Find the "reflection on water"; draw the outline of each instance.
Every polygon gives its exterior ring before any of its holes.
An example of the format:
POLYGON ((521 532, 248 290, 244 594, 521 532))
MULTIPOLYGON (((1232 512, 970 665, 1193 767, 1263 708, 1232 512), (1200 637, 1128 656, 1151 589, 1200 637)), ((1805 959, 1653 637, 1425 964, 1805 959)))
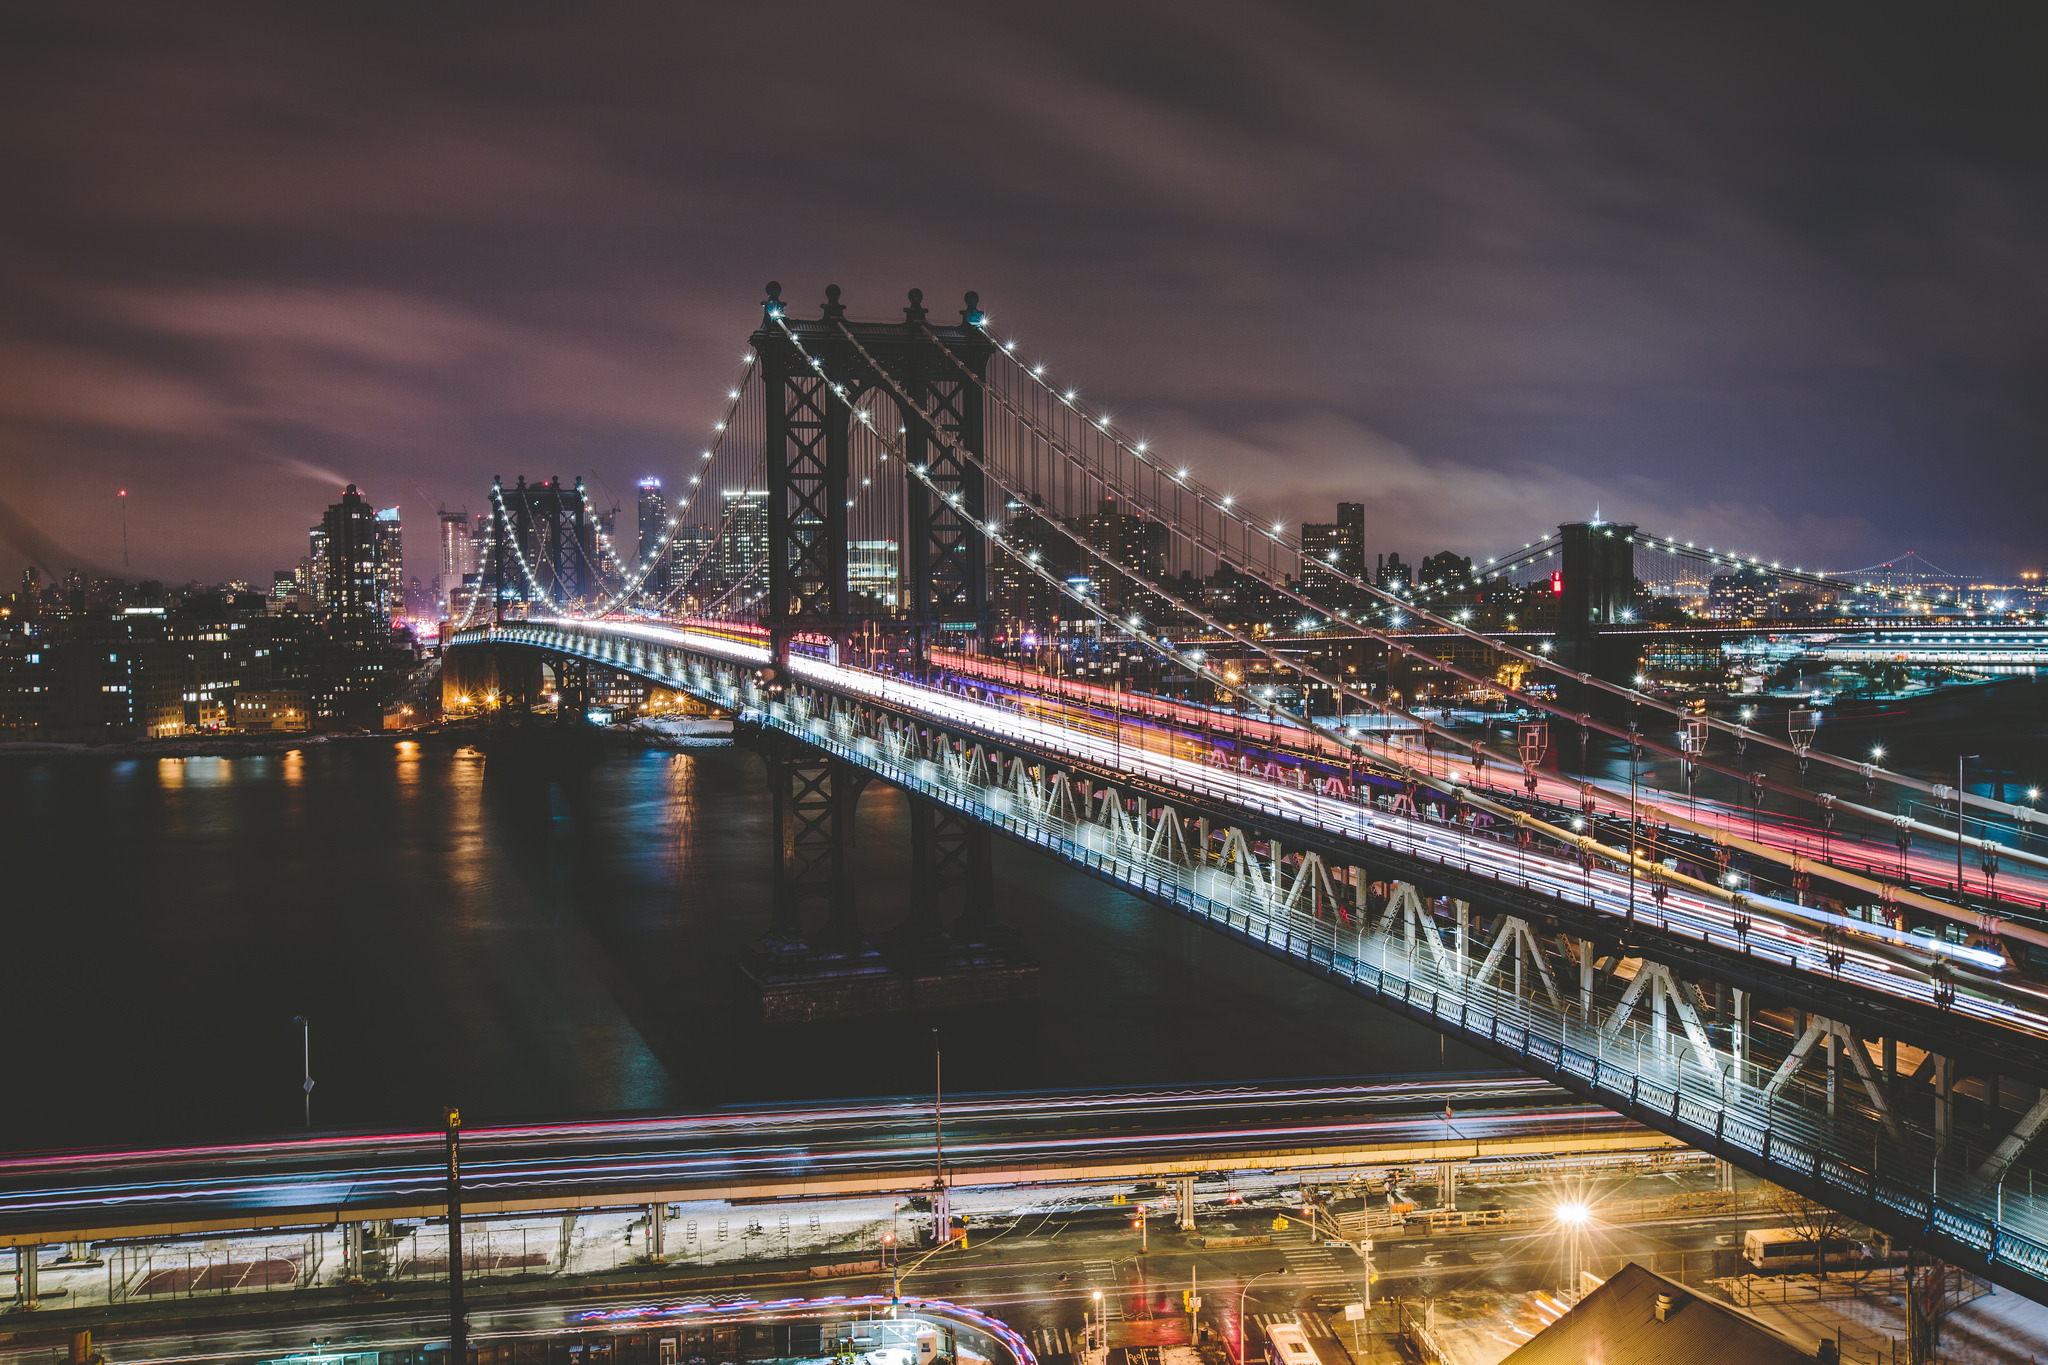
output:
MULTIPOLYGON (((701 1105, 741 1099, 922 1092, 930 1083, 930 1027, 943 1028, 948 1074, 969 1090, 1436 1069, 1437 1036, 1013 845, 998 844, 998 911, 1045 966, 1042 1002, 954 1016, 763 1031, 740 1016, 734 956, 770 924, 769 801, 760 760, 739 749, 612 753, 566 761, 510 749, 463 757, 433 742, 324 744, 253 759, 0 759, 0 856, 14 880, 0 906, 0 991, 22 1018, 63 1021, 17 1052, 0 1118, 0 1146, 124 1142, 298 1127, 300 1117, 297 1014, 312 1019, 318 1125, 421 1125, 453 1101, 482 1119, 701 1105)), ((875 785, 861 799, 850 867, 867 932, 885 938, 907 916, 907 814, 899 794, 875 785)), ((1451 1048, 1450 1065, 1480 1064, 1451 1048)))

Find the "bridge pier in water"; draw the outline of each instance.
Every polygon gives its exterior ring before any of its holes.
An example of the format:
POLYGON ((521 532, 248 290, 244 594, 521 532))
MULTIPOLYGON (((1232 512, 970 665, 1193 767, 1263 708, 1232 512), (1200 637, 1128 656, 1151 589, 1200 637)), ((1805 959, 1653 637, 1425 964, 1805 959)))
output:
POLYGON ((1035 998, 1038 966, 1025 958, 1009 931, 992 921, 992 838, 987 826, 925 798, 911 794, 911 907, 908 921, 878 944, 861 930, 855 881, 846 855, 854 835, 857 803, 872 773, 771 731, 758 735, 773 799, 773 928, 743 952, 740 968, 748 993, 766 1023, 787 1023, 950 1008, 1035 998))

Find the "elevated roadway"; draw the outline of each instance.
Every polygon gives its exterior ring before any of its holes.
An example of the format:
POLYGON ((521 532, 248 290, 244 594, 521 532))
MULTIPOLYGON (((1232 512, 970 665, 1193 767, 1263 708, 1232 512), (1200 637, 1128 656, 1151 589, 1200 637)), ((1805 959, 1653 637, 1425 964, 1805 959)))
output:
MULTIPOLYGON (((1660 1149, 1677 1142, 1535 1078, 1490 1073, 1346 1083, 963 1096, 945 1107, 945 1177, 952 1188, 1135 1180, 1238 1170, 1291 1170, 1660 1149)), ((618 1208, 657 1203, 910 1193, 931 1188, 934 1171, 933 1108, 927 1101, 874 1100, 732 1108, 663 1117, 477 1128, 463 1134, 464 1207, 470 1216, 618 1208)), ((445 1211, 444 1146, 439 1132, 335 1134, 166 1149, 40 1153, 0 1158, 0 1246, 183 1236, 442 1216, 445 1211)))
MULTIPOLYGON (((1411 778, 1576 854, 1574 863, 1415 809, 1364 802, 1294 764, 1236 765, 1168 725, 1071 716, 1026 697, 989 697, 851 666, 801 650, 778 660, 759 633, 612 621, 528 620, 458 636, 455 643, 533 648, 626 670, 741 712, 766 743, 798 743, 998 830, 1702 1149, 1731 1160, 2023 1293, 2048 1297, 2048 1210, 2005 1181, 2048 1117, 2048 992, 2007 972, 2001 954, 1673 873, 1628 854, 1410 767, 1411 778), (2024 1106, 2009 1129, 1995 1101, 1977 1133, 1957 1129, 1958 1082, 1972 1074, 2024 1106), (1795 1010, 1794 1038, 1780 1056, 1760 1056, 1751 1010, 1757 1001, 1795 1010), (1366 919, 1368 883, 1391 888, 1366 919)), ((2030 927, 1971 924, 1981 932, 2032 935, 2030 927)))

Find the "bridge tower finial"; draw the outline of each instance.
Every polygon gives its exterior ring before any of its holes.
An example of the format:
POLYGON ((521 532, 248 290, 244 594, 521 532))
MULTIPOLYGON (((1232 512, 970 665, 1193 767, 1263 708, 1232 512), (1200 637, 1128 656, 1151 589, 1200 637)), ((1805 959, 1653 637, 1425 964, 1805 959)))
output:
POLYGON ((929 314, 922 304, 923 295, 921 289, 913 288, 908 291, 909 306, 904 309, 906 323, 916 323, 924 321, 929 314))
POLYGON ((772 320, 781 316, 784 306, 781 299, 782 285, 777 281, 770 280, 765 287, 766 296, 763 305, 765 319, 772 320))
POLYGON ((825 302, 822 314, 827 321, 834 321, 843 319, 845 312, 844 306, 840 301, 842 290, 837 284, 827 284, 825 292, 825 302))
POLYGON ((961 313, 963 324, 969 327, 981 327, 986 321, 986 315, 981 311, 978 292, 969 289, 964 296, 965 307, 961 313))

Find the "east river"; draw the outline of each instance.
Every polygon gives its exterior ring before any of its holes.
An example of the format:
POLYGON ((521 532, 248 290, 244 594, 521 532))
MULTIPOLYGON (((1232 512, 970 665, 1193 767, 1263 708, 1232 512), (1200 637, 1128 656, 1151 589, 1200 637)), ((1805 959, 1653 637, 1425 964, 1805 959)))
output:
MULTIPOLYGON (((472 1121, 694 1107, 736 1101, 929 1092, 932 1027, 941 1029, 948 1090, 1051 1088, 1383 1073, 1490 1065, 1422 1028, 1009 842, 997 840, 997 913, 1042 965, 1042 999, 1030 1005, 769 1030, 745 1021, 735 957, 769 926, 769 802, 760 759, 744 749, 595 750, 573 758, 512 743, 469 757, 451 740, 356 739, 237 757, 0 757, 0 999, 6 1006, 0 1149, 173 1140, 294 1129, 304 1123, 298 1015, 312 1020, 313 1123, 322 1127, 424 1126, 455 1102, 472 1121)), ((2023 680, 1918 704, 1898 720, 1823 725, 1822 744, 1855 756, 1880 739, 1915 770, 1940 778, 1960 747, 2010 783, 2037 781, 2048 742, 2048 686, 2023 680)), ((878 785, 861 797, 853 869, 864 928, 884 936, 906 918, 908 824, 901 797, 878 785)), ((1557 735, 1567 767, 1576 767, 1576 733, 1557 735)), ((1595 770, 1620 769, 1613 749, 1593 752, 1595 770)))
MULTIPOLYGON (((997 911, 1042 966, 1042 999, 1031 1005, 771 1030, 746 1022, 740 1011, 735 955, 770 926, 770 810, 761 760, 745 749, 606 750, 565 761, 506 744, 467 758, 452 743, 351 740, 241 758, 11 758, 0 760, 0 996, 7 1008, 0 1148, 151 1142, 298 1128, 303 1123, 299 1015, 312 1020, 313 1123, 319 1127, 431 1126, 443 1104, 460 1103, 469 1121, 705 1106, 730 1101, 929 1092, 933 1026, 940 1027, 948 1091, 1398 1072, 1489 1063, 1358 999, 1006 841, 997 841, 997 911)), ((900 794, 876 785, 861 798, 854 867, 864 928, 883 936, 906 918, 908 819, 900 794)))

